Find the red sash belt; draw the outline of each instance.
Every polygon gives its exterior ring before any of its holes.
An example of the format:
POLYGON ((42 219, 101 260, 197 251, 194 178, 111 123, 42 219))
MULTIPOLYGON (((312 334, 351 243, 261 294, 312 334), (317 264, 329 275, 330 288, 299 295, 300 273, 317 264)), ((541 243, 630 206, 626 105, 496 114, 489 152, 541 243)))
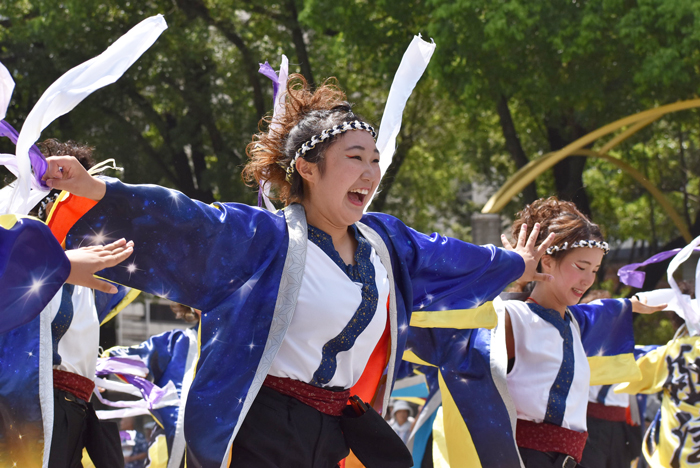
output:
POLYGON ((603 404, 589 401, 588 404, 587 414, 592 417, 603 420, 618 422, 627 422, 627 408, 615 406, 607 406, 603 404))
POLYGON ((95 385, 93 381, 80 375, 55 369, 53 371, 53 387, 66 391, 83 400, 88 403, 89 401, 95 385))
POLYGON ((516 442, 519 447, 531 449, 543 452, 555 452, 569 455, 580 462, 587 438, 587 432, 578 432, 555 425, 547 423, 537 423, 530 421, 518 419, 516 427, 516 442))
POLYGON ((263 385, 273 389, 284 395, 290 396, 315 409, 325 414, 333 416, 340 416, 344 407, 348 404, 348 400, 350 396, 350 390, 338 391, 333 391, 314 386, 307 383, 291 379, 268 375, 264 381, 263 385))

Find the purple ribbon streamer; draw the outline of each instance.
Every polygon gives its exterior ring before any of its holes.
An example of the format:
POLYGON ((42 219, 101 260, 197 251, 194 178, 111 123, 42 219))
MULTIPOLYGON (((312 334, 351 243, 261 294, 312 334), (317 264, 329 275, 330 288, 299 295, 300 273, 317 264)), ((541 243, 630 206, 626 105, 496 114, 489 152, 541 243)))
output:
POLYGON ((166 391, 162 388, 157 386, 148 380, 140 377, 127 374, 119 374, 131 384, 141 391, 144 399, 149 405, 149 409, 154 407, 164 398, 166 391))
MULTIPOLYGON (((48 187, 42 178, 47 169, 47 163, 44 156, 36 145, 32 145, 29 151, 30 162, 34 170, 34 175, 36 180, 41 186, 46 188, 48 187)), ((19 133, 6 121, 2 120, 0 123, 0 137, 6 137, 12 141, 16 145, 19 135, 19 133)))
POLYGON ((275 100, 278 92, 279 84, 279 78, 276 71, 271 67, 267 61, 263 64, 260 64, 259 72, 268 78, 273 82, 273 103, 275 100))
POLYGON ((148 367, 139 359, 115 357, 107 357, 105 358, 101 358, 97 360, 96 369, 96 375, 101 377, 112 374, 134 373, 144 371, 148 372, 148 367))
MULTIPOLYGON (((658 253, 640 263, 634 263, 621 267, 618 271, 619 278, 622 283, 637 288, 642 288, 645 280, 645 272, 641 271, 635 271, 637 268, 664 261, 675 256, 682 249, 679 248, 658 253)), ((700 248, 696 248, 695 251, 700 253, 700 248)))
POLYGON ((147 366, 138 359, 114 357, 98 358, 96 369, 96 375, 102 377, 111 374, 117 374, 139 390, 151 409, 161 401, 167 392, 164 388, 159 387, 146 379, 130 373, 128 371, 137 372, 147 370, 147 366))

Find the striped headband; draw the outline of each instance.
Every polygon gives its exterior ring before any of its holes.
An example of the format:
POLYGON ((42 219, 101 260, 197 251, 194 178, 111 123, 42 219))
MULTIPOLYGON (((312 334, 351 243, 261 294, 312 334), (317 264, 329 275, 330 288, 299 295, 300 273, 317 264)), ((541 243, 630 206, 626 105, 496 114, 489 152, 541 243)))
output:
POLYGON ((609 251, 609 247, 608 243, 603 241, 587 240, 580 240, 575 242, 569 246, 568 242, 565 242, 563 245, 559 246, 558 245, 549 247, 546 251, 546 254, 551 255, 556 252, 564 251, 570 248, 580 248, 584 247, 593 248, 598 248, 604 251, 606 255, 609 251))
POLYGON ((296 152, 294 157, 286 169, 286 181, 291 183, 292 175, 295 169, 296 162, 299 157, 303 157, 307 152, 315 148, 316 145, 323 142, 336 135, 342 134, 350 130, 364 130, 370 132, 373 138, 376 139, 376 133, 373 127, 366 123, 358 120, 342 122, 341 123, 323 131, 320 134, 312 136, 309 140, 303 143, 296 152))

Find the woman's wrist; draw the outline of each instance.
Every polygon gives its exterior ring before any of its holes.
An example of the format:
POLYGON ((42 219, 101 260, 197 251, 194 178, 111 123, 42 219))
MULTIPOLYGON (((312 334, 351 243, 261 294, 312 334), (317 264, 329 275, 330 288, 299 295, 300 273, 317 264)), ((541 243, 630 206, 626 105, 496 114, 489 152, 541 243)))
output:
POLYGON ((104 180, 91 176, 92 182, 91 182, 86 194, 85 197, 95 201, 100 201, 105 196, 106 192, 106 184, 104 180))

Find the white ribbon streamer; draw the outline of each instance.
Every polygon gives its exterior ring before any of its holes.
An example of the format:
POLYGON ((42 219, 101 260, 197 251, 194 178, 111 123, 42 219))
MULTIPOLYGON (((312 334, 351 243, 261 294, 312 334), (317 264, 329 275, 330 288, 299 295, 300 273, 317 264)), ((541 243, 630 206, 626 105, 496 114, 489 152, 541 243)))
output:
POLYGON ((685 320, 690 336, 696 336, 700 334, 700 263, 699 261, 695 271, 695 292, 696 298, 694 303, 686 298, 681 292, 673 276, 678 267, 690 257, 694 250, 700 243, 700 235, 679 252, 671 261, 667 270, 667 277, 669 284, 674 292, 683 312, 682 317, 685 320))
MULTIPOLYGON (((279 118, 285 113, 286 92, 288 77, 288 58, 283 54, 278 75, 278 90, 275 99, 273 109, 273 115, 271 121, 270 129, 272 129, 280 127, 279 118)), ((265 206, 269 211, 273 212, 278 211, 270 199, 270 183, 267 181, 262 181, 260 185, 262 190, 262 196, 265 206)))
POLYGON ((282 55, 280 70, 278 74, 278 91, 275 97, 275 99, 271 124, 271 128, 276 128, 280 126, 278 119, 285 113, 286 92, 288 79, 288 59, 286 55, 282 55))
POLYGON ((171 380, 162 388, 165 392, 161 399, 156 404, 152 405, 143 398, 139 400, 113 401, 105 399, 98 390, 98 387, 131 395, 144 397, 140 390, 131 384, 112 381, 98 377, 95 382, 96 386, 94 392, 99 401, 104 404, 111 407, 122 408, 117 410, 106 410, 96 411, 98 418, 103 419, 109 419, 148 414, 150 411, 168 406, 179 406, 181 401, 177 393, 177 389, 171 380))
POLYGON ((99 410, 95 411, 98 418, 102 420, 115 419, 119 419, 129 417, 145 415, 150 414, 149 409, 141 408, 125 408, 127 409, 109 410, 99 410))
POLYGON ((427 43, 419 35, 414 37, 411 43, 404 54, 391 86, 379 129, 379 133, 376 145, 380 153, 380 164, 381 173, 383 177, 391 163, 396 147, 396 140, 402 124, 402 117, 407 101, 420 78, 423 74, 431 58, 436 46, 434 42, 427 43))
MULTIPOLYGON (((0 214, 6 214, 11 213, 10 208, 10 202, 17 183, 16 180, 1 189, 0 190, 0 214)), ((0 164, 6 167, 10 172, 16 176, 18 175, 17 162, 15 155, 9 154, 0 154, 0 164)), ((36 189, 32 187, 26 202, 30 209, 41 201, 46 195, 45 191, 36 189)))
POLYGON ((98 377, 94 380, 96 385, 95 392, 97 394, 99 393, 97 387, 100 387, 104 389, 118 392, 128 394, 133 396, 142 397, 140 390, 131 384, 127 383, 110 380, 98 377))
MULTIPOLYGON (((44 129, 56 119, 70 111, 93 92, 116 81, 155 41, 167 27, 166 23, 162 15, 156 15, 141 22, 120 38, 101 54, 65 73, 46 90, 27 117, 21 129, 16 147, 18 174, 18 183, 10 201, 10 213, 27 214, 34 205, 29 205, 28 200, 33 180, 28 152, 30 147, 35 143, 44 129)), ((48 191, 44 188, 36 187, 41 190, 48 191)))
POLYGON ((14 81, 10 73, 5 66, 0 63, 0 120, 4 120, 15 85, 14 81))

